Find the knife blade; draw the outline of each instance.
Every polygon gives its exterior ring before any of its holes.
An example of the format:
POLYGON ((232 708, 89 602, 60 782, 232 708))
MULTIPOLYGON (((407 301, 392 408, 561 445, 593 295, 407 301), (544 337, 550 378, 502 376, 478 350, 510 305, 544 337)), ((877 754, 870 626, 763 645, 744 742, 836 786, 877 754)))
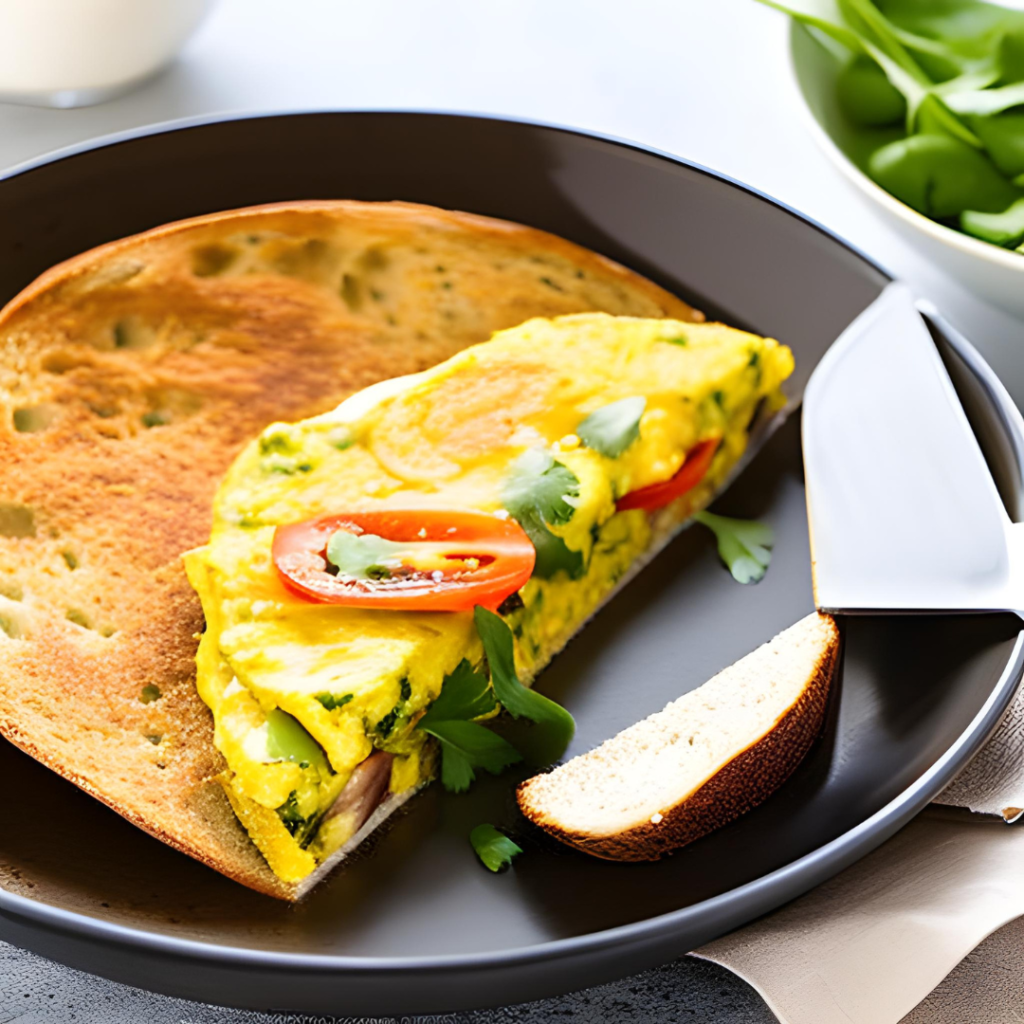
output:
POLYGON ((803 444, 815 603, 829 613, 1016 611, 1024 617, 1024 525, 1010 521, 982 452, 937 349, 907 287, 892 283, 839 337, 816 368, 805 391, 802 418, 803 444))

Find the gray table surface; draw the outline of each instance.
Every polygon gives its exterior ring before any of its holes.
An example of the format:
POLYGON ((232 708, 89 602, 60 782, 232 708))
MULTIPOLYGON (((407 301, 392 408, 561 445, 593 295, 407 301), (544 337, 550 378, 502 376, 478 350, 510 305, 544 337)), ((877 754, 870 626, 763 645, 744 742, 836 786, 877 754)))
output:
MULTIPOLYGON (((555 1020, 568 1024, 668 1024, 673 1021, 706 1024, 775 1024, 776 1018, 749 986, 718 965, 692 958, 686 958, 619 982, 557 998, 503 1009, 417 1017, 360 1019, 360 1024, 508 1024, 543 1024, 555 1020)), ((331 1020, 356 1022, 354 1018, 296 1017, 281 1014, 235 1011, 155 995, 78 972, 0 943, 0 1024, 208 1024, 325 1024, 331 1020)))
MULTIPOLYGON (((628 138, 694 159, 754 185, 811 215, 853 242, 933 301, 981 350, 1019 403, 1024 402, 1024 362, 1020 321, 977 300, 895 237, 838 175, 804 130, 786 60, 786 20, 750 0, 537 0, 418 0, 381 0, 359 5, 339 0, 222 0, 172 69, 133 93, 104 105, 69 112, 0 105, 0 170, 68 145, 145 124, 223 112, 361 108, 442 109, 492 113, 556 122, 628 138)), ((707 1024, 769 1024, 775 1019, 751 988, 721 968, 692 959, 683 959, 625 981, 531 1005, 441 1018, 453 1022, 490 1022, 697 1021, 707 1024)), ((0 943, 0 1024, 136 1024, 263 1024, 285 1018, 218 1009, 157 996, 81 974, 0 943)))

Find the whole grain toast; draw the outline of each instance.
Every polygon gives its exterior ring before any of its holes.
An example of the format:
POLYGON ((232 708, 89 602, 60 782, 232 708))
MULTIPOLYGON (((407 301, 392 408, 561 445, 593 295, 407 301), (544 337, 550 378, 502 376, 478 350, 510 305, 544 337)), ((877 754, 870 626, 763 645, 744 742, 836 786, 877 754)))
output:
POLYGON ((272 420, 299 420, 328 410, 354 391, 383 378, 418 371, 527 318, 593 310, 625 315, 700 320, 701 315, 662 289, 607 259, 541 231, 486 218, 410 204, 325 201, 282 204, 221 213, 172 224, 92 250, 48 271, 0 312, 0 734, 162 841, 246 885, 279 898, 295 899, 299 891, 274 877, 235 818, 220 786, 210 780, 225 766, 213 743, 211 715, 194 690, 194 658, 203 613, 181 567, 180 553, 207 540, 214 488, 242 445, 272 420))

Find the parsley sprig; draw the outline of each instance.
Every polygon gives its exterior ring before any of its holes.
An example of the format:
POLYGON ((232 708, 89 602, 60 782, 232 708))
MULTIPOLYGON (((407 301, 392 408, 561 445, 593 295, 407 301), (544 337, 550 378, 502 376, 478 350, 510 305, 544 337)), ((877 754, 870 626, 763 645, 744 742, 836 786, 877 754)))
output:
POLYGON ((440 742, 442 755, 441 778, 445 788, 454 792, 465 792, 476 778, 475 769, 484 769, 496 775, 523 757, 509 742, 475 720, 494 711, 497 703, 486 676, 476 672, 465 658, 444 681, 441 693, 417 724, 418 728, 435 737, 440 742))
POLYGON ((497 774, 509 766, 522 760, 523 756, 513 745, 478 721, 494 712, 500 702, 514 718, 526 718, 536 724, 542 760, 556 761, 564 752, 575 731, 575 723, 570 713, 556 703, 524 686, 515 672, 512 632, 502 618, 478 606, 473 613, 490 670, 490 679, 464 659, 444 681, 441 693, 415 727, 435 737, 441 745, 441 778, 446 790, 464 792, 476 778, 476 769, 482 769, 497 774))
POLYGON ((481 824, 473 829, 469 837, 474 850, 481 861, 490 871, 497 872, 509 865, 514 857, 523 852, 522 848, 490 824, 481 824))
POLYGON ((774 535, 770 526, 759 522, 726 517, 707 512, 698 512, 693 518, 706 526, 715 534, 719 555, 735 579, 742 584, 755 583, 763 579, 771 559, 774 535))

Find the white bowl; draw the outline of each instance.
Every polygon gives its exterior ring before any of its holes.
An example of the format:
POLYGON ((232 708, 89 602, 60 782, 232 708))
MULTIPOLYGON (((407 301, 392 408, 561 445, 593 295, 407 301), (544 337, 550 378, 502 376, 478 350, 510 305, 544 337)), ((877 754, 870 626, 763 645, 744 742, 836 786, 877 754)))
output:
POLYGON ((126 92, 168 65, 212 7, 215 0, 0 0, 0 101, 59 107, 81 106, 104 101, 126 92))
POLYGON ((971 237, 925 217, 878 186, 863 170, 868 155, 864 148, 863 135, 852 130, 839 109, 834 86, 842 61, 798 23, 793 23, 790 32, 790 63, 798 89, 805 102, 806 121, 818 144, 860 194, 868 199, 894 229, 926 256, 954 276, 970 290, 1024 318, 1024 255, 971 237))

